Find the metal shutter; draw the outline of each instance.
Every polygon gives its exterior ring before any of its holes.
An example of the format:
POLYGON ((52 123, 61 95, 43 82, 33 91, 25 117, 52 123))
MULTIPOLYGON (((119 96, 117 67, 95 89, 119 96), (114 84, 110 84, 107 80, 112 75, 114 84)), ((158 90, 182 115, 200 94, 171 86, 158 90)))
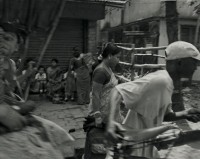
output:
MULTIPOLYGON (((63 68, 68 68, 69 62, 69 61, 73 56, 72 48, 77 45, 82 53, 83 49, 83 21, 78 19, 61 19, 46 51, 41 64, 47 67, 51 64, 51 59, 56 57, 59 61, 59 65, 63 68)), ((42 46, 47 35, 43 32, 42 31, 38 31, 38 32, 32 34, 30 38, 29 51, 28 56, 31 57, 38 58, 42 46)))

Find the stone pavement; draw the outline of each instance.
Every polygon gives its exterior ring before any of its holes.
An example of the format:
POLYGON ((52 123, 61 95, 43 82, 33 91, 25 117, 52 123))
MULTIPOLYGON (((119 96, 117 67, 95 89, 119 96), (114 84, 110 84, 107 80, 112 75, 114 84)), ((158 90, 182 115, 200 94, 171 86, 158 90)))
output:
MULTIPOLYGON (((75 140, 75 144, 73 148, 72 146, 71 149, 67 150, 69 153, 70 154, 69 157, 77 156, 77 152, 80 153, 82 153, 84 149, 84 147, 86 135, 82 128, 84 119, 84 117, 86 117, 88 113, 88 106, 86 105, 78 105, 74 102, 69 102, 62 104, 53 104, 50 102, 46 100, 42 100, 37 102, 37 108, 34 112, 33 114, 44 118, 54 122, 63 128, 68 132, 71 129, 75 129, 76 131, 70 134, 74 137, 75 140)), ((79 157, 81 156, 77 157, 75 158, 81 158, 79 157)))

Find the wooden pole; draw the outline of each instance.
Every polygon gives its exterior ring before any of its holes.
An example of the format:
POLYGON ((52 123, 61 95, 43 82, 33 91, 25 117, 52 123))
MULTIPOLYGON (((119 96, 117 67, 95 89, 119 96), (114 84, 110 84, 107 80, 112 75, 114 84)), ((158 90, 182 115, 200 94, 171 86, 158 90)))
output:
POLYGON ((25 44, 24 51, 23 55, 21 59, 21 62, 18 69, 17 68, 17 73, 15 74, 20 75, 21 75, 22 70, 23 70, 26 59, 28 53, 29 43, 29 34, 25 39, 25 44))
POLYGON ((56 17, 54 21, 51 29, 48 36, 42 49, 40 55, 37 65, 37 69, 39 67, 43 57, 48 46, 50 41, 51 40, 54 33, 57 27, 59 20, 62 15, 65 5, 65 0, 62 0, 60 7, 60 8, 56 17))
POLYGON ((118 44, 117 48, 118 47, 125 50, 130 51, 134 50, 137 51, 147 51, 158 50, 162 50, 166 49, 166 46, 154 47, 150 47, 142 48, 144 47, 138 48, 132 48, 123 46, 119 46, 118 44))
POLYGON ((195 40, 194 43, 196 47, 198 43, 199 34, 200 22, 200 14, 198 14, 197 24, 195 32, 195 40))
MULTIPOLYGON (((22 71, 23 70, 26 59, 28 53, 29 41, 29 34, 25 39, 25 43, 24 52, 22 57, 21 62, 18 69, 17 70, 16 74, 17 76, 21 75, 22 71)), ((19 91, 20 96, 23 97, 23 92, 19 81, 17 79, 16 84, 17 82, 17 87, 19 91)), ((26 89, 28 89, 27 87, 26 89)))
MULTIPOLYGON (((134 51, 134 49, 131 54, 131 81, 133 81, 135 77, 135 70, 134 66, 135 62, 135 58, 134 53, 135 55, 134 51)), ((133 45, 132 43, 132 49, 136 48, 135 47, 134 43, 133 45)))
MULTIPOLYGON (((38 68, 40 65, 42 61, 42 59, 50 42, 56 29, 59 22, 59 20, 62 15, 65 5, 65 0, 62 0, 59 10, 52 25, 52 27, 45 42, 40 54, 36 68, 38 68)), ((25 92, 25 102, 28 98, 30 86, 30 81, 29 81, 27 89, 29 90, 25 92)))

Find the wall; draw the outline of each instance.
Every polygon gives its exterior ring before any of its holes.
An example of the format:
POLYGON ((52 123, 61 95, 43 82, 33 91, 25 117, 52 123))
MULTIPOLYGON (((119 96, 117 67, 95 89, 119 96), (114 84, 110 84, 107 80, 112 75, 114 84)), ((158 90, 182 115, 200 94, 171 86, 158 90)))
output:
POLYGON ((143 19, 149 18, 150 17, 154 17, 163 16, 164 14, 164 6, 160 0, 129 0, 131 1, 127 3, 126 6, 124 17, 124 22, 125 24, 128 23, 143 19))
POLYGON ((100 27, 100 29, 104 29, 108 27, 114 27, 118 26, 122 24, 127 24, 136 21, 152 17, 164 16, 164 12, 165 6, 164 8, 164 3, 159 0, 129 0, 126 4, 124 11, 124 16, 122 13, 122 9, 113 8, 107 7, 106 10, 106 15, 104 20, 101 20, 100 27), (124 21, 121 20, 124 19, 124 21), (123 19, 122 17, 123 15, 123 19))
POLYGON ((186 1, 188 0, 177 0, 177 10, 179 14, 179 18, 198 18, 196 17, 198 16, 193 14, 194 7, 198 4, 200 3, 198 2, 199 0, 194 1, 194 3, 195 4, 191 5, 186 1))

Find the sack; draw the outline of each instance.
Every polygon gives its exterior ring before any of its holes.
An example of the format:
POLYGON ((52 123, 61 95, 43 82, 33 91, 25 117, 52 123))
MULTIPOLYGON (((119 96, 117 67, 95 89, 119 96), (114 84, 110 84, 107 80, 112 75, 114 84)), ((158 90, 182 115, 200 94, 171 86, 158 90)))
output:
POLYGON ((106 139, 105 130, 98 128, 94 128, 89 132, 88 136, 90 140, 91 144, 90 142, 91 146, 91 150, 92 154, 100 154, 98 155, 102 154, 102 155, 104 154, 105 156, 106 152, 105 141, 106 139))

